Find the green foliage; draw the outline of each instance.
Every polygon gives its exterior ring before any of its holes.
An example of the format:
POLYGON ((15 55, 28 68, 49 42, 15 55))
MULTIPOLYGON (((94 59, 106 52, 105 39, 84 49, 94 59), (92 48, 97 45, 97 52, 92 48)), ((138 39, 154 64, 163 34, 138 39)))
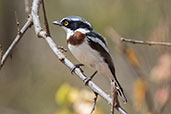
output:
POLYGON ((62 85, 58 90, 56 94, 56 102, 61 105, 68 105, 69 104, 69 100, 68 97, 71 87, 67 84, 66 83, 62 85))

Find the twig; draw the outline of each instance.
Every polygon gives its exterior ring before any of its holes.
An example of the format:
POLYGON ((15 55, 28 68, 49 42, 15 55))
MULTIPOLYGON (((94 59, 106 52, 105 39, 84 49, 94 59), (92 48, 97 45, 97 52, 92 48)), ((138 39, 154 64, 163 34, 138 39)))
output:
POLYGON ((63 52, 67 52, 67 48, 66 50, 63 46, 57 46, 58 49, 63 53, 63 52))
POLYGON ((50 32, 48 23, 46 13, 44 2, 44 0, 42 0, 42 5, 44 17, 44 23, 46 27, 46 32, 48 36, 50 36, 50 32))
POLYGON ((117 92, 114 81, 112 79, 111 81, 111 91, 112 101, 111 110, 111 114, 114 114, 114 110, 116 102, 116 98, 118 97, 117 94, 117 92))
MULTIPOLYGON (((38 37, 44 38, 45 40, 48 44, 52 50, 53 52, 60 61, 67 66, 70 70, 74 68, 74 65, 61 53, 54 42, 50 36, 47 36, 47 35, 46 31, 43 30, 40 24, 39 15, 38 17, 39 13, 39 9, 41 0, 33 0, 32 9, 31 13, 33 18, 33 20, 35 31, 38 37)), ((87 84, 89 88, 93 91, 97 93, 110 104, 112 103, 112 99, 101 89, 95 84, 91 81, 89 81, 88 84, 87 84)), ((76 68, 74 71, 74 72, 82 81, 86 79, 86 77, 81 71, 79 68, 76 68)), ((117 107, 116 107, 119 112, 123 114, 127 114, 127 112, 123 110, 124 109, 119 106, 117 107)))
POLYGON ((20 31, 20 34, 17 34, 16 38, 14 40, 9 47, 2 57, 2 58, 0 62, 0 70, 2 68, 6 60, 14 48, 20 40, 29 27, 31 27, 32 24, 32 20, 31 16, 30 16, 25 24, 20 31))
POLYGON ((127 39, 122 37, 121 40, 122 41, 135 44, 142 44, 152 46, 150 45, 155 45, 166 46, 171 47, 171 43, 169 42, 157 42, 143 41, 139 40, 127 39))
POLYGON ((95 96, 93 104, 93 107, 90 113, 91 114, 93 114, 94 110, 95 110, 96 104, 98 98, 98 94, 95 92, 94 91, 95 96))

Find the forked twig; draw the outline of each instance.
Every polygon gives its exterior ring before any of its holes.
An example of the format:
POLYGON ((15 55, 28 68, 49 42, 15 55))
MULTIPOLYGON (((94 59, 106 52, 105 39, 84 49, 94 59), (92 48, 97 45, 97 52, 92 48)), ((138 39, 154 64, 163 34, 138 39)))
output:
POLYGON ((1 69, 8 57, 14 48, 20 40, 29 27, 31 27, 32 23, 33 25, 32 18, 31 16, 30 16, 24 26, 21 28, 20 33, 21 34, 17 34, 16 38, 14 40, 8 48, 3 55, 1 60, 0 63, 0 69, 1 69))

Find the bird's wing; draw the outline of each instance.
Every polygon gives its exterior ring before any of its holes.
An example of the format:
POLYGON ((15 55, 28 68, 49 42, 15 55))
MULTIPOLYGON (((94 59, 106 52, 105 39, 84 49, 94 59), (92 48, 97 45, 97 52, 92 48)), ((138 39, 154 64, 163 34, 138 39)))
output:
POLYGON ((89 32, 89 34, 86 34, 87 39, 88 43, 92 49, 96 50, 103 58, 106 63, 107 63, 110 70, 114 78, 116 86, 119 88, 118 91, 120 95, 123 99, 124 102, 127 102, 127 99, 119 82, 117 79, 116 75, 115 74, 115 70, 114 65, 111 54, 110 54, 108 49, 107 47, 107 43, 104 37, 99 34, 95 32, 93 36, 91 32, 91 36, 89 32))
POLYGON ((86 35, 88 43, 92 49, 97 51, 101 55, 108 66, 112 74, 115 76, 115 70, 113 62, 112 57, 107 47, 107 43, 104 37, 100 35, 100 38, 98 33, 97 35, 96 33, 94 34, 91 33, 91 35, 87 34, 86 35))
POLYGON ((104 37, 100 34, 94 31, 91 31, 85 34, 88 36, 96 39, 97 38, 103 42, 101 43, 105 43, 104 44, 107 48, 107 42, 105 37, 104 37))

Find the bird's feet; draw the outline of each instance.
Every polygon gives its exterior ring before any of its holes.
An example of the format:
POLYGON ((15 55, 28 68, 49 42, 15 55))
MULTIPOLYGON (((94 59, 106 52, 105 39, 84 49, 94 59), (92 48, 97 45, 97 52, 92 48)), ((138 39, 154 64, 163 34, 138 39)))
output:
POLYGON ((98 71, 95 71, 90 77, 86 77, 83 81, 86 86, 88 85, 88 82, 92 80, 95 75, 96 75, 98 71))
POLYGON ((83 72, 83 71, 80 67, 80 66, 84 66, 84 64, 76 64, 75 63, 74 68, 71 69, 71 74, 73 74, 73 73, 76 68, 80 68, 81 72, 83 72))

